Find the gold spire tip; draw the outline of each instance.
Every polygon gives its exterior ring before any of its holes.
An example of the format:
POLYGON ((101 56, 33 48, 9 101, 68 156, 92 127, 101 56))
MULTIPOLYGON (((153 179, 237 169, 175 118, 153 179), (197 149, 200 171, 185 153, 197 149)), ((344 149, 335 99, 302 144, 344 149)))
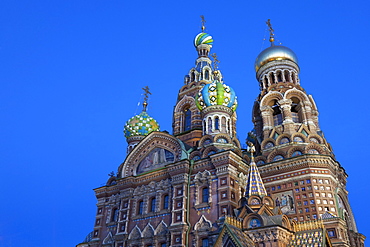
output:
POLYGON ((269 41, 270 41, 273 46, 274 38, 274 29, 273 29, 269 18, 266 22, 267 26, 269 27, 270 37, 269 41))

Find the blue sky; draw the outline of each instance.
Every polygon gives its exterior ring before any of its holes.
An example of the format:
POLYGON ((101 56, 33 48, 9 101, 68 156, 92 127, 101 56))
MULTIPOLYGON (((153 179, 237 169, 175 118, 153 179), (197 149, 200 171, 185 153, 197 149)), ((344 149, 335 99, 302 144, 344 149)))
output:
POLYGON ((152 93, 147 112, 160 123, 161 129, 171 132, 172 110, 185 75, 194 64, 197 55, 192 43, 195 36, 200 30, 200 15, 205 15, 207 30, 215 39, 212 52, 217 52, 225 82, 236 90, 239 100, 237 129, 240 140, 244 142, 247 132, 252 129, 251 110, 259 91, 253 66, 254 60, 261 50, 269 46, 263 39, 268 37, 265 21, 270 18, 275 30, 276 40, 296 52, 299 60, 301 85, 314 97, 320 112, 319 119, 322 130, 333 147, 337 159, 349 175, 347 189, 360 232, 370 237, 365 208, 370 201, 367 181, 370 170, 368 156, 370 135, 368 129, 370 117, 367 107, 369 98, 367 84, 370 52, 368 48, 370 19, 368 1, 253 1, 121 1, 117 0, 103 1, 60 0, 52 1, 18 1, 4 0, 0 5, 0 155, 1 159, 0 188, 0 247, 50 247, 73 246, 81 241, 93 228, 96 201, 92 189, 104 185, 111 171, 116 171, 126 154, 126 142, 122 132, 124 123, 142 109, 136 105, 142 98, 142 87, 148 85, 152 93))

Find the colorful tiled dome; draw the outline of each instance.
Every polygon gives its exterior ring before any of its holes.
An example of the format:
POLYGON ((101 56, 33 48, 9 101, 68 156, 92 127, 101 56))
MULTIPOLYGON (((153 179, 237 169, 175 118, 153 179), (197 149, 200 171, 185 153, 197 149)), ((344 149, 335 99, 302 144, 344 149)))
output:
POLYGON ((196 97, 196 104, 199 109, 202 110, 209 106, 218 105, 222 105, 231 108, 232 111, 235 111, 237 107, 237 98, 233 89, 225 84, 216 80, 211 83, 204 86, 199 92, 196 97))
POLYGON ((201 32, 203 33, 200 33, 195 37, 194 42, 195 47, 200 46, 198 45, 204 44, 209 45, 211 48, 213 44, 213 39, 211 35, 201 32))
POLYGON ((159 125, 156 120, 151 117, 144 111, 138 115, 134 116, 127 121, 124 127, 124 133, 126 138, 128 138, 134 136, 145 136, 149 134, 154 131, 159 131, 159 125))

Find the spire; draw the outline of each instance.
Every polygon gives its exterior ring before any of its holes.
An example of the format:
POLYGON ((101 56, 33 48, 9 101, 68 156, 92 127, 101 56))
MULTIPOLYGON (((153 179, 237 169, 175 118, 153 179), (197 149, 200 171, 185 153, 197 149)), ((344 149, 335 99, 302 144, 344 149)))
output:
POLYGON ((269 18, 266 22, 267 26, 268 24, 270 34, 270 38, 269 41, 271 42, 271 46, 274 46, 274 39, 275 41, 274 36, 274 29, 273 29, 269 18))
POLYGON ((250 196, 255 195, 262 197, 267 195, 264 185, 257 167, 254 161, 254 157, 255 149, 254 145, 250 142, 248 142, 248 149, 247 149, 251 156, 251 161, 250 166, 248 172, 248 174, 245 197, 249 198, 250 196))

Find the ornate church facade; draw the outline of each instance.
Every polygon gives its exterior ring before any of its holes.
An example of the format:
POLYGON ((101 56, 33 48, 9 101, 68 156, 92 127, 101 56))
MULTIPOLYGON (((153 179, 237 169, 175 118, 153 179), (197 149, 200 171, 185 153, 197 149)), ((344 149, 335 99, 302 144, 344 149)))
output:
POLYGON ((364 246, 365 237, 358 232, 348 199, 346 187, 347 174, 335 157, 319 126, 318 111, 313 97, 307 94, 300 83, 297 57, 291 49, 274 43, 273 31, 269 23, 271 46, 259 53, 255 63, 256 77, 261 90, 253 106, 253 118, 254 128, 247 136, 248 149, 243 149, 236 136, 237 100, 236 92, 224 82, 216 56, 209 56, 214 40, 204 30, 195 37, 194 44, 198 54, 195 65, 185 77, 184 84, 179 91, 173 114, 173 133, 161 132, 158 124, 147 112, 147 98, 150 93, 146 87, 142 112, 128 120, 123 130, 128 143, 126 160, 118 167, 117 175, 112 173, 105 186, 94 189, 97 200, 97 211, 93 230, 78 247, 97 246, 113 247, 218 246, 334 246, 359 247, 364 246))

